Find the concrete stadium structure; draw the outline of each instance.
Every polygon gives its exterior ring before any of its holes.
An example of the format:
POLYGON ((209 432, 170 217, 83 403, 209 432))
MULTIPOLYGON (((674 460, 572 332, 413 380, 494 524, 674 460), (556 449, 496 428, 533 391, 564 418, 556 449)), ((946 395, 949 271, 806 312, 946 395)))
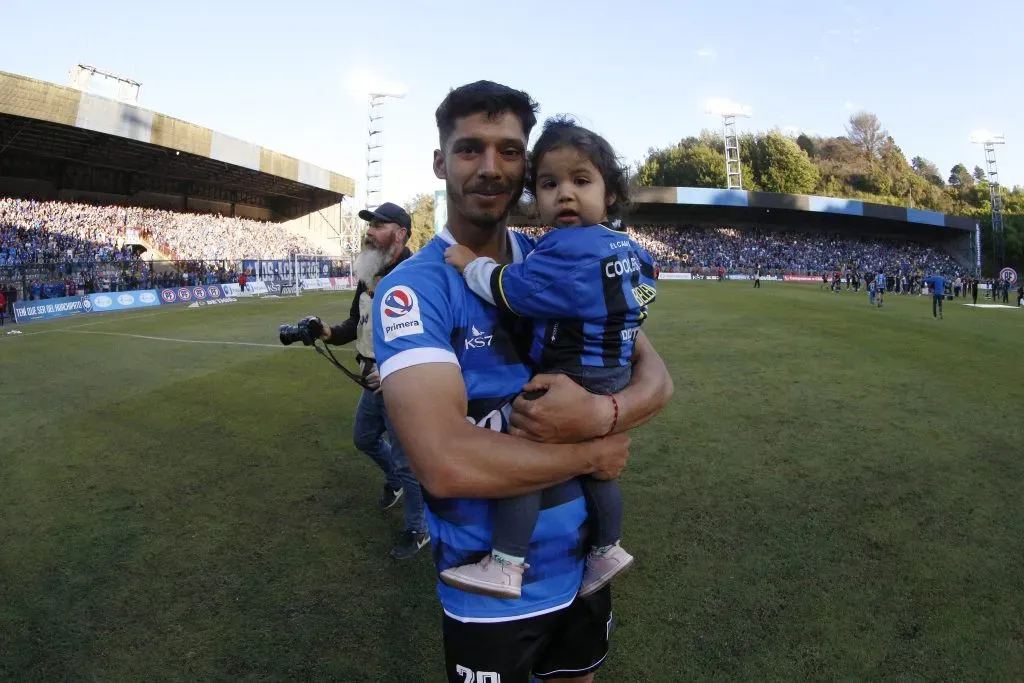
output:
POLYGON ((183 211, 210 212, 277 222, 293 221, 293 227, 320 221, 340 223, 340 201, 355 194, 353 179, 246 141, 146 109, 63 86, 0 72, 0 195, 41 199, 134 205, 183 211))

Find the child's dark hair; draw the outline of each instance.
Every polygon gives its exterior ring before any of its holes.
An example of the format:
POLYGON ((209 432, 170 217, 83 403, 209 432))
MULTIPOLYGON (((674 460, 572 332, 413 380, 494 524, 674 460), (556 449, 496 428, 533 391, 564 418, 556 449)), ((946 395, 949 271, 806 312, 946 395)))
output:
POLYGON ((614 200, 607 210, 609 217, 621 217, 630 206, 630 191, 627 170, 619 161, 611 145, 601 136, 581 126, 570 116, 554 116, 545 121, 542 133, 531 151, 529 169, 526 180, 526 190, 534 199, 536 195, 536 175, 539 164, 544 155, 559 148, 572 147, 589 159, 602 175, 607 196, 614 196, 614 200))
POLYGON ((537 103, 526 93, 491 81, 482 80, 452 89, 436 110, 435 117, 442 149, 453 131, 457 120, 478 113, 485 113, 490 119, 507 112, 513 113, 520 120, 527 140, 536 122, 537 103))

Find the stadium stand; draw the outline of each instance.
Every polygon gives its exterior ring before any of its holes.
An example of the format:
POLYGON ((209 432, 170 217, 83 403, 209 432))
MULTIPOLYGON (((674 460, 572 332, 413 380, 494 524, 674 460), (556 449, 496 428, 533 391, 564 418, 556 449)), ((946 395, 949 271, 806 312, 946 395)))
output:
MULTIPOLYGON (((629 232, 653 257, 661 270, 693 272, 721 268, 730 274, 751 274, 759 267, 762 274, 792 275, 820 275, 853 265, 861 271, 880 268, 891 275, 941 272, 951 278, 966 271, 953 258, 936 247, 898 240, 860 238, 834 234, 756 230, 740 230, 727 226, 709 227, 665 225, 630 225, 629 232)), ((517 226, 517 230, 536 236, 543 234, 545 227, 517 226)))

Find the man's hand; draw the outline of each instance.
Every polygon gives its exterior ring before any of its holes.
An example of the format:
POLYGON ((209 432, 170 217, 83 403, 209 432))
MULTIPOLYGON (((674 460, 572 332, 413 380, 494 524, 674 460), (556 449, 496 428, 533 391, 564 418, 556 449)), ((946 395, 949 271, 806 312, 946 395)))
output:
POLYGON ((446 263, 455 267, 461 273, 465 270, 466 266, 473 260, 477 258, 476 254, 466 246, 456 244, 447 248, 444 255, 446 263))
POLYGON ((330 327, 321 321, 321 328, 320 339, 324 341, 328 340, 332 336, 332 332, 330 327))
POLYGON ((590 393, 563 374, 545 375, 536 375, 523 389, 524 392, 544 391, 543 395, 533 400, 526 399, 522 395, 516 398, 512 405, 513 411, 510 418, 511 434, 536 441, 551 443, 576 443, 603 436, 612 428, 614 418, 614 405, 611 398, 590 393))
POLYGON ((380 378, 378 370, 375 368, 364 377, 365 385, 368 390, 376 393, 380 393, 380 378))

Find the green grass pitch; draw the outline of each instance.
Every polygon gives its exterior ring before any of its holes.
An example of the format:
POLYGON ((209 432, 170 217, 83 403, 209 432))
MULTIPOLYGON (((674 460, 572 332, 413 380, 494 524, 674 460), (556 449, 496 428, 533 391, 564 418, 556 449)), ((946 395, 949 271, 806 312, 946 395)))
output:
MULTIPOLYGON (((883 309, 870 308, 865 294, 828 294, 815 285, 664 282, 645 328, 674 375, 675 399, 659 418, 636 432, 630 464, 622 479, 627 515, 623 545, 639 558, 636 569, 615 583, 613 651, 598 678, 605 681, 1021 680, 1024 657, 1024 310, 977 310, 947 301, 944 321, 933 320, 929 298, 889 296, 883 309)), ((400 513, 374 507, 383 478, 350 441, 357 388, 308 348, 279 346, 276 326, 313 312, 336 322, 349 310, 348 294, 314 294, 196 309, 172 307, 22 325, 20 336, 0 335, 0 681, 437 681, 443 679, 439 609, 428 552, 402 565, 385 556, 400 529, 400 513)))

